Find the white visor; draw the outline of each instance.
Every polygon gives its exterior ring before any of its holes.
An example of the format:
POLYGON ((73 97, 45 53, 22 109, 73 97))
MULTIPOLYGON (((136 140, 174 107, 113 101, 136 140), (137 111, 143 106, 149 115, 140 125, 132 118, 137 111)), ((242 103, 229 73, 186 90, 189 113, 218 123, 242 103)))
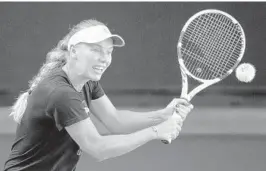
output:
POLYGON ((79 43, 97 43, 102 41, 108 38, 112 38, 113 40, 113 46, 120 47, 124 46, 125 44, 125 43, 122 37, 118 35, 114 34, 111 34, 111 33, 107 27, 103 25, 99 25, 90 27, 83 29, 81 30, 76 33, 69 39, 68 44, 68 50, 70 50, 70 47, 75 45, 79 43))

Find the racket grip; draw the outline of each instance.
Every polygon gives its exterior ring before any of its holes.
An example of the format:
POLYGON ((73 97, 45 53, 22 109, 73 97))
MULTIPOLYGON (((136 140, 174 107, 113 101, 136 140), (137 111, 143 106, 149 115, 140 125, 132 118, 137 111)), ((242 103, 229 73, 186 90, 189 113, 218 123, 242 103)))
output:
MULTIPOLYGON (((162 143, 166 144, 170 144, 171 142, 171 140, 161 140, 162 143)), ((174 110, 173 115, 177 115, 176 110, 175 112, 174 110)))
POLYGON ((166 144, 170 144, 170 142, 166 140, 162 140, 161 139, 162 143, 166 144))

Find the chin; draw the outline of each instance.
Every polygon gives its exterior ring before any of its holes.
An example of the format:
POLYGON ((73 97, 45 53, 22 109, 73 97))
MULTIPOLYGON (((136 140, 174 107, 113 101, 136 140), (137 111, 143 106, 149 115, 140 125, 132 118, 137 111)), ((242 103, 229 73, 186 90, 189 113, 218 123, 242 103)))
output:
POLYGON ((101 78, 103 74, 104 73, 98 73, 89 71, 88 73, 87 71, 86 77, 90 80, 95 81, 99 81, 101 78))
POLYGON ((99 81, 101 78, 101 74, 99 77, 98 75, 96 76, 90 77, 90 80, 95 81, 99 81))

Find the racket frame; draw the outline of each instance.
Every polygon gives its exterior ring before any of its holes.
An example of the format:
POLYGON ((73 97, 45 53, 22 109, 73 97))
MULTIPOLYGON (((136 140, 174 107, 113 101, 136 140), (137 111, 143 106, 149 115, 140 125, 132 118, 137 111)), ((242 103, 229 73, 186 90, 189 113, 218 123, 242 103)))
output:
POLYGON ((189 101, 198 93, 204 89, 222 80, 231 74, 238 65, 243 57, 245 51, 246 45, 245 33, 242 27, 236 19, 232 16, 225 12, 215 9, 206 9, 208 10, 203 10, 195 14, 187 20, 181 31, 181 32, 177 45, 177 50, 178 62, 180 66, 181 73, 182 79, 182 88, 181 95, 180 97, 188 100, 189 101), (233 21, 233 23, 238 25, 242 33, 242 42, 243 46, 241 50, 240 54, 236 62, 233 67, 229 70, 228 70, 226 74, 219 78, 216 78, 211 80, 207 80, 196 77, 185 67, 181 52, 182 44, 182 39, 186 30, 191 22, 196 18, 205 13, 218 13, 224 15, 229 18, 233 21), (188 79, 187 75, 188 76, 196 80, 202 84, 198 86, 188 93, 188 79))
MULTIPOLYGON (((180 97, 185 99, 189 101, 198 93, 204 89, 222 80, 231 74, 238 65, 243 57, 245 51, 246 45, 245 33, 242 27, 236 19, 232 16, 225 12, 215 9, 206 9, 208 10, 203 10, 195 14, 187 20, 181 31, 177 45, 177 57, 181 72, 182 80, 182 88, 180 97), (242 38, 243 42, 242 43, 243 45, 239 56, 235 63, 231 69, 227 71, 228 72, 221 77, 210 80, 207 80, 196 77, 185 67, 181 52, 182 44, 182 39, 185 32, 191 22, 196 18, 205 13, 219 13, 224 15, 231 19, 233 23, 238 25, 242 33, 242 38), (193 89, 188 93, 188 76, 196 80, 201 83, 201 84, 196 87, 193 89)), ((167 144, 171 143, 171 139, 167 140, 169 141, 163 140, 161 141, 165 144, 167 144)), ((173 115, 177 115, 176 111, 174 111, 173 115)))

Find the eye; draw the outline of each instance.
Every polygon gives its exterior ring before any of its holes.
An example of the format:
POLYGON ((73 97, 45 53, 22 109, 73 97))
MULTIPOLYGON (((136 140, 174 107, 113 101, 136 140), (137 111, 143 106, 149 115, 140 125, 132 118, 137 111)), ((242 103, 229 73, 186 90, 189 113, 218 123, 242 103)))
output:
POLYGON ((99 53, 102 51, 98 48, 92 48, 91 51, 99 53))
POLYGON ((107 52, 108 55, 111 55, 112 53, 112 51, 107 52))

